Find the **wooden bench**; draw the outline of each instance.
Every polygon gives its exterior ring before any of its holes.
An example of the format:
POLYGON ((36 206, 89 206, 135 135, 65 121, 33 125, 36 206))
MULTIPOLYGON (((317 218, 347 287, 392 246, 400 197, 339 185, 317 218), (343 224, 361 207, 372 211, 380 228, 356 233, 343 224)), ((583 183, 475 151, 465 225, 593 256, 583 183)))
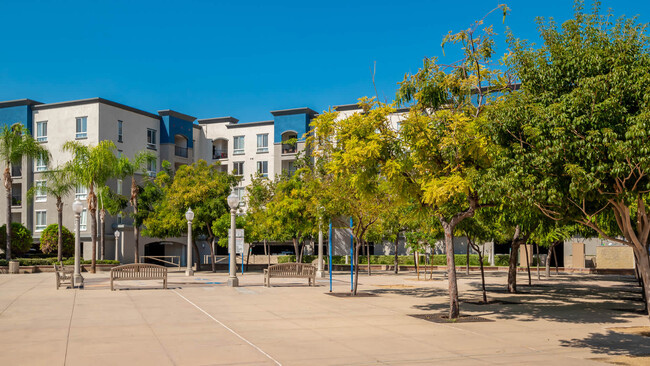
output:
POLYGON ((166 267, 153 264, 139 263, 127 264, 114 267, 110 270, 110 283, 111 291, 114 291, 114 281, 143 280, 163 280, 163 289, 167 289, 167 269, 166 267))
POLYGON ((72 271, 67 271, 64 267, 62 263, 61 266, 57 266, 57 264, 54 264, 54 268, 56 279, 56 289, 58 290, 60 286, 64 284, 69 285, 73 288, 73 275, 72 271))
POLYGON ((315 283, 316 267, 310 264, 300 263, 283 263, 269 266, 270 267, 264 270, 264 286, 271 287, 270 278, 307 278, 309 286, 313 286, 315 283))

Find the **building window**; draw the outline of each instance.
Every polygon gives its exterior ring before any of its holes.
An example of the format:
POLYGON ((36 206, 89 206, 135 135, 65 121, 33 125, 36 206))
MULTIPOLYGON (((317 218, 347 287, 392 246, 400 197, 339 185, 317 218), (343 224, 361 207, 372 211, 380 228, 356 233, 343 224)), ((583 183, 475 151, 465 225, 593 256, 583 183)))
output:
POLYGON ((35 189, 36 187, 35 194, 35 202, 46 202, 47 198, 46 187, 46 181, 44 180, 38 180, 40 181, 35 181, 35 189))
POLYGON ((234 138, 233 151, 233 155, 237 155, 244 154, 244 136, 235 136, 234 138))
POLYGON ((293 176, 297 170, 297 168, 294 161, 289 161, 288 164, 288 172, 289 176, 293 176))
POLYGON ((122 193, 123 180, 121 179, 117 179, 116 189, 116 193, 119 195, 123 194, 122 193))
POLYGON ((40 210, 42 211, 36 211, 36 220, 35 231, 38 232, 42 231, 46 228, 47 224, 46 211, 44 210, 40 210))
POLYGON ((118 213, 117 218, 117 224, 119 225, 123 224, 123 215, 120 211, 120 213, 118 213))
POLYGON ((267 177, 268 177, 268 161, 258 161, 257 164, 257 170, 262 176, 267 177))
POLYGON ((233 165, 233 175, 238 176, 243 176, 244 162, 234 162, 233 165))
POLYGON ((123 157, 123 151, 121 150, 117 150, 118 154, 119 155, 116 157, 121 158, 123 157))
POLYGON ((36 159, 36 163, 35 170, 37 172, 42 172, 47 170, 47 165, 45 161, 44 157, 40 156, 40 157, 36 159))
POLYGON ((157 159, 153 158, 155 159, 152 159, 148 160, 148 172, 150 176, 156 175, 155 174, 157 170, 157 159))
POLYGON ((77 117, 76 120, 76 139, 83 139, 87 138, 87 117, 77 117))
POLYGON ((87 198, 88 191, 87 187, 83 186, 76 186, 75 191, 75 199, 84 200, 88 199, 87 198))
POLYGON ((264 153, 268 152, 268 134, 257 134, 257 152, 260 153, 264 153))
POLYGON ((84 208, 80 216, 80 224, 79 222, 80 231, 86 231, 87 229, 87 209, 84 208))
POLYGON ((148 129, 147 132, 147 148, 154 150, 156 150, 156 130, 150 129, 148 129))
POLYGON ((43 121, 41 122, 37 122, 36 125, 36 140, 39 142, 47 142, 47 121, 43 121))
POLYGON ((123 121, 119 120, 118 121, 118 137, 117 141, 121 143, 122 141, 123 143, 123 121))
POLYGON ((239 206, 244 206, 245 204, 245 199, 244 201, 245 195, 245 188, 243 187, 235 187, 234 190, 234 192, 237 196, 239 200, 239 206))

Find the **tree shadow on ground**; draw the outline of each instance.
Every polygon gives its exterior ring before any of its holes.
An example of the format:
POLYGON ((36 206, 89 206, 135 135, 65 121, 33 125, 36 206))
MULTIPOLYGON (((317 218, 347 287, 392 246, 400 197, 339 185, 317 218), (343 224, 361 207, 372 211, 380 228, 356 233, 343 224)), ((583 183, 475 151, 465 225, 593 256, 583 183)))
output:
POLYGON ((609 330, 607 334, 594 333, 590 334, 587 338, 583 339, 561 340, 561 346, 565 347, 588 348, 595 353, 613 355, 646 356, 650 355, 650 338, 640 335, 620 333, 609 330))
MULTIPOLYGON (((513 319, 521 321, 533 321, 541 319, 564 323, 593 324, 600 323, 621 323, 637 318, 644 313, 644 306, 641 300, 640 290, 634 281, 616 276, 583 275, 585 276, 570 276, 554 277, 554 282, 529 286, 518 285, 519 293, 513 294, 505 292, 505 286, 491 284, 486 287, 489 300, 498 300, 506 302, 482 305, 466 303, 461 303, 461 312, 482 312, 496 319, 513 319), (640 301, 630 301, 632 299, 640 301)), ((472 289, 461 293, 461 301, 476 300, 481 297, 481 280, 469 283, 472 289)), ((416 309, 430 311, 446 311, 448 307, 444 302, 412 306, 416 309)), ((432 293, 446 296, 448 292, 440 290, 432 293)))
POLYGON ((366 290, 366 292, 377 294, 393 294, 406 296, 410 296, 420 298, 428 298, 442 296, 447 296, 448 292, 444 289, 432 288, 412 287, 414 288, 388 288, 378 289, 366 290))

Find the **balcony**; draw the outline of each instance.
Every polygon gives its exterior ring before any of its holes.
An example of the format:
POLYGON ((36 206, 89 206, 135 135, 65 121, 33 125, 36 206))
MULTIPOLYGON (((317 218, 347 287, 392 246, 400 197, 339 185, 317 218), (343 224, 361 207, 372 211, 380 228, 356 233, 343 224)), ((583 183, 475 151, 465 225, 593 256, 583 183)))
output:
POLYGON ((12 207, 20 207, 22 204, 22 197, 19 195, 12 195, 12 207))
POLYGON ((215 149, 213 149, 213 159, 226 159, 228 158, 228 154, 227 150, 215 149))
POLYGON ((188 156, 188 148, 185 147, 175 146, 175 155, 181 157, 187 158, 188 156))
POLYGON ((294 154, 297 152, 297 148, 296 144, 282 144, 282 154, 294 154))

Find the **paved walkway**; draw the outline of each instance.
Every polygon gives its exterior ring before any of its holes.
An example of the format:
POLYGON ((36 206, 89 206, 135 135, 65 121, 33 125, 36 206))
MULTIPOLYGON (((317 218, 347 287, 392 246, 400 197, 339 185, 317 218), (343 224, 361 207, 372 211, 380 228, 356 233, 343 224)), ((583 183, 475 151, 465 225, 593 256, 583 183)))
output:
MULTIPOLYGON (((276 280, 273 288, 262 288, 262 275, 257 272, 240 277, 241 288, 230 288, 225 285, 226 274, 201 273, 189 279, 180 273, 170 274, 170 290, 161 290, 157 283, 148 281, 118 283, 119 291, 109 291, 107 273, 85 274, 87 287, 83 290, 55 289, 54 274, 0 275, 0 350, 3 365, 297 365, 427 365, 556 364, 586 365, 625 359, 645 363, 649 358, 624 358, 650 355, 650 338, 612 331, 612 327, 649 326, 648 318, 637 311, 641 305, 634 301, 640 295, 631 277, 572 275, 555 277, 550 281, 535 281, 532 288, 523 285, 525 274, 519 276, 521 294, 511 295, 504 293, 505 274, 488 275, 488 289, 492 298, 512 302, 508 304, 476 305, 461 303, 462 314, 477 315, 495 321, 476 323, 433 323, 408 315, 439 313, 447 308, 446 283, 438 273, 435 280, 418 281, 413 273, 360 275, 360 291, 374 293, 373 297, 343 298, 328 296, 329 281, 319 279, 316 287, 306 287, 306 280, 276 280)), ((462 300, 478 300, 479 275, 465 276, 460 274, 459 284, 462 300)), ((340 272, 334 278, 334 292, 349 292, 349 274, 340 272)))

